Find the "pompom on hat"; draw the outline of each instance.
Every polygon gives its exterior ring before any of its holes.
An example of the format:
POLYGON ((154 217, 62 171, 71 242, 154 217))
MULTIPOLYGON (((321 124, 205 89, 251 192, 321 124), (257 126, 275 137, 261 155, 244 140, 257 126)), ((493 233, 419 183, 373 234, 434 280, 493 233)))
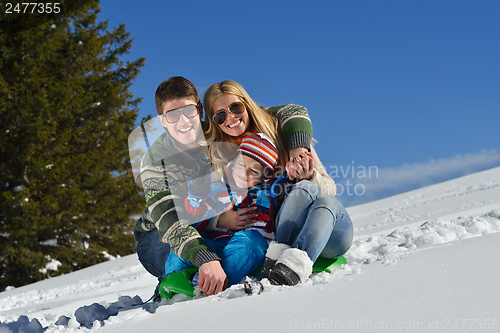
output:
POLYGON ((279 154, 277 149, 269 137, 262 133, 253 134, 243 137, 237 151, 244 155, 248 156, 260 163, 263 167, 265 172, 266 177, 270 177, 274 171, 278 160, 279 154))

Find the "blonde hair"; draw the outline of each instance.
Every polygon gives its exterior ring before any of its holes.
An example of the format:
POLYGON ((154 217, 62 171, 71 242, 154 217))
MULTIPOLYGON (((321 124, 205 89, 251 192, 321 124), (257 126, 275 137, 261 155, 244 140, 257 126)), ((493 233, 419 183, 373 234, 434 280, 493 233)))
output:
POLYGON ((249 116, 250 122, 247 132, 251 131, 266 134, 278 148, 279 156, 277 170, 285 170, 285 166, 288 158, 288 154, 284 145, 282 132, 275 117, 267 113, 265 109, 254 102, 243 87, 239 83, 229 80, 225 80, 219 83, 212 84, 204 93, 203 102, 206 114, 206 120, 203 127, 208 149, 209 156, 216 167, 217 170, 234 158, 235 149, 227 149, 227 145, 222 144, 210 145, 213 143, 223 142, 232 143, 235 148, 239 147, 235 138, 223 132, 219 126, 213 120, 214 110, 211 110, 216 99, 225 94, 236 95, 245 106, 249 116))

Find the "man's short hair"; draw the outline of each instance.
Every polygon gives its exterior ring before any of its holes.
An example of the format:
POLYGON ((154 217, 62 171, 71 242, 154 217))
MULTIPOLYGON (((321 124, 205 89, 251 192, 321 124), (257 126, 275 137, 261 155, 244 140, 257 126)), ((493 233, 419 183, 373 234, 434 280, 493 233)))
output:
POLYGON ((200 98, 196 89, 195 85, 190 81, 183 77, 179 76, 174 76, 163 82, 159 85, 156 91, 155 96, 155 103, 158 114, 163 114, 163 107, 165 102, 176 99, 181 98, 189 98, 198 104, 200 102, 200 98))

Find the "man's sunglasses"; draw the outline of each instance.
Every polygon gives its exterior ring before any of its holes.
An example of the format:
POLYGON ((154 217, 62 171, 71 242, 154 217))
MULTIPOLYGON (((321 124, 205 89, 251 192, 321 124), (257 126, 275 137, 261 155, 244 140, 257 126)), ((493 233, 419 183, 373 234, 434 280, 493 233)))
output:
MULTIPOLYGON (((233 103, 229 106, 228 111, 232 113, 233 114, 241 114, 245 112, 245 105, 241 102, 237 102, 233 103)), ((213 115, 213 119, 216 124, 221 125, 226 121, 227 115, 227 111, 223 109, 222 109, 213 115)))
POLYGON ((191 104, 186 106, 167 111, 167 112, 161 115, 165 121, 172 124, 173 123, 175 123, 180 119, 181 111, 184 116, 188 118, 192 118, 198 115, 200 110, 199 110, 201 106, 200 104, 194 105, 196 104, 191 104))

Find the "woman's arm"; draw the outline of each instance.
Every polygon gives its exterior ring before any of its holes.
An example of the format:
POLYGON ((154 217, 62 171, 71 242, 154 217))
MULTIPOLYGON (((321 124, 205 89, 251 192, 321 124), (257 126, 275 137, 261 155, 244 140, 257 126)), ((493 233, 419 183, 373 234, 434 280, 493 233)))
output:
POLYGON ((289 153, 296 148, 304 148, 308 150, 310 148, 313 132, 312 124, 306 108, 302 106, 294 104, 289 104, 285 105, 268 107, 266 111, 278 119, 278 126, 281 128, 289 153))
POLYGON ((307 109, 302 106, 294 104, 288 104, 286 105, 270 107, 266 109, 268 113, 276 117, 278 121, 278 125, 282 132, 288 149, 289 161, 287 162, 286 169, 290 179, 308 177, 312 175, 313 170, 312 169, 305 170, 303 176, 292 167, 294 158, 302 153, 310 151, 313 132, 311 120, 310 120, 307 109))

